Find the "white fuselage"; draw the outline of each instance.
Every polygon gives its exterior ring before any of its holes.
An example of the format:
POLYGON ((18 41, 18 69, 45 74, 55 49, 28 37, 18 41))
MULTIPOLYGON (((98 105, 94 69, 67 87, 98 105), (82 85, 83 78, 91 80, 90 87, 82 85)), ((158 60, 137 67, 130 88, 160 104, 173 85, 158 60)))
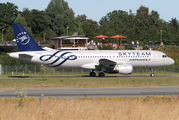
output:
POLYGON ((27 61, 33 63, 40 64, 46 66, 54 67, 69 68, 84 68, 83 65, 91 63, 94 64, 99 65, 99 60, 102 59, 106 59, 111 61, 120 62, 127 62, 135 68, 156 68, 170 66, 174 64, 174 60, 170 58, 164 53, 159 51, 147 50, 86 50, 82 51, 74 50, 64 51, 51 50, 47 51, 34 51, 18 52, 10 53, 9 56, 18 59, 27 61))

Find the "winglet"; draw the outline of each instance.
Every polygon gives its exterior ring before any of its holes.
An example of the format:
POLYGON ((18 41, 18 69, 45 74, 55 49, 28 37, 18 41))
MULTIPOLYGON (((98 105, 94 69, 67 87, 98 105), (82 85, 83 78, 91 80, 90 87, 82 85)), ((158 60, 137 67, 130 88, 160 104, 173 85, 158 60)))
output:
POLYGON ((45 49, 42 49, 30 35, 20 23, 12 23, 12 25, 14 32, 15 37, 18 49, 18 51, 40 51, 45 49))

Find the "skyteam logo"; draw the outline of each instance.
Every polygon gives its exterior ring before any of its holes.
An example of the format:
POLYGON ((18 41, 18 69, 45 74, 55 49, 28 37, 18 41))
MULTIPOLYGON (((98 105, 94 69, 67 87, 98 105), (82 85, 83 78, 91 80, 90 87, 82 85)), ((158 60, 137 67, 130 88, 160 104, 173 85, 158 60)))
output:
POLYGON ((22 33, 18 33, 16 40, 18 44, 19 42, 21 45, 25 45, 29 43, 30 39, 29 34, 28 36, 27 32, 20 32, 22 33))
POLYGON ((71 52, 65 52, 59 55, 57 54, 63 51, 58 51, 52 54, 46 55, 42 55, 40 58, 41 61, 51 61, 49 65, 54 65, 54 66, 52 67, 57 67, 65 63, 66 61, 71 60, 76 60, 77 58, 77 56, 75 55, 71 55, 70 56, 71 52), (55 65, 53 64, 57 64, 55 65))

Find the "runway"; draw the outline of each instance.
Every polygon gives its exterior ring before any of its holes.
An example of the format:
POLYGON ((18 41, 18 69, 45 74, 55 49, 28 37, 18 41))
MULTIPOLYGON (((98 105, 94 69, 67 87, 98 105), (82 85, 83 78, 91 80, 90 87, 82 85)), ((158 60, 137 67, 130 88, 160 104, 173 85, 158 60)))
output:
MULTIPOLYGON (((42 89, 23 89, 24 91, 27 91, 27 96, 30 96, 39 97, 43 95, 45 97, 49 96, 54 97, 73 98, 88 96, 91 97, 97 97, 101 96, 108 97, 131 97, 140 96, 138 97, 144 96, 142 97, 150 95, 154 96, 158 95, 159 96, 165 95, 163 96, 178 96, 179 94, 179 86, 168 86, 166 87, 119 87, 101 88, 60 88, 42 89)), ((21 89, 0 89, 0 97, 16 97, 18 96, 14 94, 17 92, 23 91, 21 89)))
MULTIPOLYGON (((5 79, 20 78, 83 78, 90 77, 91 79, 91 77, 87 75, 82 75, 84 76, 12 76, 4 77, 0 77, 0 79, 5 79)), ((120 77, 118 78, 131 77, 152 77, 149 75, 129 75, 117 76, 113 75, 115 76, 105 76, 105 77, 109 78, 113 78, 120 77)), ((179 77, 179 75, 157 75, 154 77, 179 77)), ((97 75, 96 77, 98 77, 97 75)))

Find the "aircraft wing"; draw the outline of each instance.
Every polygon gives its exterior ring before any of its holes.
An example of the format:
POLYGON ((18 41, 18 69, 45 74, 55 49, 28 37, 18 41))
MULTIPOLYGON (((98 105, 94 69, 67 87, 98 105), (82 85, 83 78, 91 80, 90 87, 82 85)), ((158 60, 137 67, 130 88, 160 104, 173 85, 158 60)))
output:
POLYGON ((109 73, 117 71, 115 72, 117 72, 121 74, 131 74, 133 70, 133 67, 129 62, 125 61, 116 61, 108 59, 100 59, 99 62, 99 68, 101 68, 101 71, 109 72, 109 73))
POLYGON ((104 66, 108 68, 114 67, 116 65, 129 65, 129 62, 123 61, 115 61, 107 59, 100 59, 99 61, 99 65, 102 66, 104 66))
POLYGON ((115 68, 116 65, 121 66, 122 66, 130 65, 130 63, 125 61, 115 61, 108 59, 100 59, 98 63, 94 62, 95 63, 88 63, 81 66, 79 67, 86 69, 92 69, 90 70, 97 69, 101 69, 101 67, 111 68, 115 68))
POLYGON ((108 68, 110 68, 116 65, 116 62, 108 59, 100 59, 99 62, 99 66, 104 66, 108 68))
POLYGON ((110 67, 114 67, 116 64, 116 62, 108 59, 100 59, 98 63, 94 62, 96 63, 90 63, 82 65, 81 68, 88 69, 96 69, 96 67, 104 66, 108 68, 110 67))

